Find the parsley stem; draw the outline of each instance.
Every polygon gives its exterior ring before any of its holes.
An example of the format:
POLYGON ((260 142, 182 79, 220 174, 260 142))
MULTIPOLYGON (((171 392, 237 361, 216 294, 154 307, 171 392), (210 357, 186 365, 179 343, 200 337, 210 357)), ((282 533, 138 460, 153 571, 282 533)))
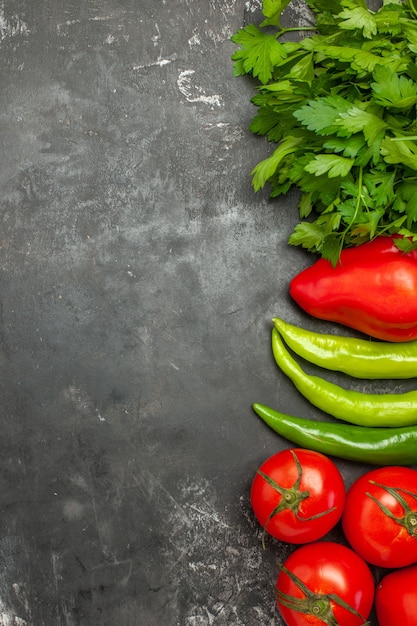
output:
POLYGON ((394 142, 397 141, 413 141, 417 140, 417 136, 415 135, 413 136, 403 136, 391 137, 390 140, 394 142))
POLYGON ((358 192, 356 201, 356 205, 354 214, 349 224, 349 227, 351 227, 355 220, 357 216, 360 207, 362 195, 363 175, 363 168, 362 164, 359 168, 358 185, 358 192))
POLYGON ((292 32, 310 32, 315 31, 314 25, 310 26, 312 27, 291 27, 283 28, 277 33, 276 37, 278 38, 287 33, 292 32))
POLYGON ((417 17, 417 11, 415 5, 414 7, 414 2, 413 0, 409 0, 409 4, 413 14, 417 17))
POLYGON ((347 226, 343 232, 341 240, 342 242, 342 246, 344 245, 344 241, 347 234, 351 228, 355 221, 358 214, 361 203, 362 194, 363 176, 363 166, 360 166, 358 176, 358 191, 356 199, 356 204, 355 208, 354 213, 347 226))

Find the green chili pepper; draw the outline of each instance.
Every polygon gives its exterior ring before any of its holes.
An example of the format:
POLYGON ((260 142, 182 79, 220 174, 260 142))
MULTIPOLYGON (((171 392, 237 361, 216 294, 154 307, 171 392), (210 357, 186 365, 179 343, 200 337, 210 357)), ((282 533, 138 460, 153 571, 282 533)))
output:
POLYGON ((397 427, 417 424, 417 391, 415 390, 404 393, 391 393, 369 394, 343 388, 320 377, 307 374, 285 348, 277 329, 273 327, 272 334, 272 350, 277 364, 280 368, 290 379, 302 395, 318 408, 338 419, 362 426, 397 427))
POLYGON ((376 341, 313 332, 293 325, 275 317, 273 323, 287 345, 299 356, 312 363, 330 370, 336 370, 357 378, 374 379, 401 379, 417 377, 417 341, 399 343, 376 341))
POLYGON ((255 412, 270 428, 283 437, 298 445, 324 454, 358 462, 379 465, 413 465, 417 463, 417 427, 383 428, 378 428, 355 426, 349 424, 318 421, 290 416, 258 403, 254 403, 253 408, 255 412))

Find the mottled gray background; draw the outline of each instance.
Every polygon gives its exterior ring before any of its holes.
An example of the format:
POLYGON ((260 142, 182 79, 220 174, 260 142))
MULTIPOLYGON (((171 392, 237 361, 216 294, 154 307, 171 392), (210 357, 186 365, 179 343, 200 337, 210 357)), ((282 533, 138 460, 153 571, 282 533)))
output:
MULTIPOLYGON (((274 588, 278 561, 290 553, 290 546, 269 541, 263 551, 247 498, 255 468, 271 453, 289 445, 269 431, 250 410, 256 400, 291 413, 316 415, 274 366, 270 351, 271 316, 309 323, 288 298, 288 281, 312 259, 286 243, 297 217, 295 193, 271 203, 268 192, 253 194, 249 172, 272 148, 246 130, 253 115, 251 80, 233 78, 230 35, 259 14, 260 1, 230 0, 3 0, 0 4, 0 361, 1 365, 0 458, 0 626, 270 626, 283 624, 275 611, 274 588)), ((338 463, 348 483, 362 468, 338 463)), ((303 7, 294 3, 288 17, 303 19, 303 7)))

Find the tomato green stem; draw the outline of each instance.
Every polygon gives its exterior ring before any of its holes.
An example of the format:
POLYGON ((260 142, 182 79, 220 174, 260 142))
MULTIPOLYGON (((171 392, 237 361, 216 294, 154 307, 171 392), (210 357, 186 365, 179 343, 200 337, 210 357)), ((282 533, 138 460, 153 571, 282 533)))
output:
POLYGON ((313 592, 303 581, 287 568, 283 564, 279 564, 279 569, 290 578, 299 590, 303 592, 304 598, 295 597, 285 593, 277 589, 277 598, 278 602, 287 608, 306 615, 312 615, 318 618, 325 624, 329 626, 340 626, 334 614, 332 603, 345 609, 354 615, 363 620, 362 626, 367 626, 368 624, 360 614, 351 606, 336 594, 323 594, 313 592))
POLYGON ((285 510, 290 510, 299 521, 305 522, 318 519, 334 511, 337 507, 335 506, 320 512, 312 516, 306 517, 301 516, 299 512, 301 503, 310 496, 310 492, 306 490, 301 491, 300 488, 302 477, 302 466, 294 450, 290 450, 294 460, 297 470, 297 478, 294 484, 290 487, 283 487, 272 478, 260 469, 256 471, 273 489, 281 495, 281 499, 269 514, 265 523, 262 535, 262 544, 265 549, 265 534, 268 530, 268 526, 272 518, 285 510))
MULTIPOLYGON (((408 534, 415 539, 417 539, 417 510, 413 510, 405 498, 401 494, 402 489, 386 486, 370 479, 370 483, 379 487, 387 492, 400 503, 404 510, 404 515, 401 517, 394 515, 390 509, 377 498, 368 492, 365 494, 373 501, 374 501, 384 514, 388 517, 407 530, 408 534)), ((409 495, 412 495, 417 500, 417 495, 408 491, 404 491, 409 495)))

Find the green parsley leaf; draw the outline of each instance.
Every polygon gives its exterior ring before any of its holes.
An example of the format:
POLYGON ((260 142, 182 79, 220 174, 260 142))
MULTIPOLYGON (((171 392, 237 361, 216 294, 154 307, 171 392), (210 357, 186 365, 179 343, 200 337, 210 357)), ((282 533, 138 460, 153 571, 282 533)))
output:
POLYGON ((382 141, 381 148, 381 153, 383 156, 386 163, 393 164, 403 164, 412 169, 417 171, 417 145, 412 141, 407 141, 406 138, 398 140, 394 138, 387 137, 382 141))
POLYGON ((306 39, 300 44, 307 50, 322 53, 323 56, 336 61, 343 62, 350 65, 355 75, 363 71, 372 73, 378 64, 388 66, 394 71, 405 71, 409 62, 395 56, 387 57, 383 57, 368 51, 364 48, 356 48, 349 45, 344 46, 340 45, 332 45, 325 44, 322 40, 311 38, 310 40, 306 39))
POLYGON ((407 216, 407 228, 411 230, 414 226, 414 223, 417 222, 417 190, 415 190, 408 199, 407 202, 406 212, 407 216))
POLYGON ((314 158, 314 153, 306 154, 297 154, 297 158, 292 161, 288 174, 289 179, 304 193, 309 193, 317 211, 321 211, 331 205, 338 198, 341 180, 337 177, 333 178, 329 178, 326 172, 320 176, 313 173, 309 173, 306 169, 307 164, 314 158))
POLYGON ((277 143, 283 138, 284 134, 289 132, 294 127, 296 122, 291 112, 286 111, 282 113, 269 106, 263 106, 258 111, 256 115, 252 120, 249 129, 255 134, 262 135, 262 136, 266 135, 269 141, 272 141, 277 143))
POLYGON ((396 35, 400 35, 402 29, 402 25, 400 21, 400 11, 396 9, 394 5, 390 2, 389 4, 383 6, 380 11, 374 14, 374 18, 376 23, 378 33, 385 34, 396 35))
POLYGON ((377 66, 373 74, 374 80, 371 84, 371 88, 374 94, 374 98, 375 102, 383 106, 405 109, 409 108, 417 103, 417 84, 412 80, 403 75, 399 75, 395 72, 391 72, 387 67, 381 66, 377 66))
POLYGON ((295 227, 294 231, 289 238, 289 243, 292 245, 299 245, 313 252, 317 252, 321 250, 323 239, 325 235, 323 227, 314 221, 313 223, 307 222, 300 222, 295 227))
POLYGON ((294 116, 309 130, 315 132, 320 135, 327 135, 336 134, 339 129, 337 122, 340 118, 340 113, 349 111, 352 104, 336 94, 335 96, 322 97, 320 100, 314 100, 310 101, 305 105, 301 107, 294 112, 294 116))
POLYGON ((404 25, 403 30, 403 34, 406 39, 408 49, 413 53, 417 53, 417 32, 415 26, 415 22, 410 24, 404 25))
POLYGON ((380 209, 367 211, 366 215, 362 215, 360 219, 364 219, 364 221, 358 223, 352 231, 353 240, 358 243, 374 238, 379 223, 384 214, 384 209, 380 209))
POLYGON ((321 175, 325 173, 331 178, 339 177, 345 177, 350 171, 354 163, 353 159, 342 157, 337 155, 325 154, 320 154, 315 156, 313 160, 308 163, 305 168, 308 172, 317 175, 321 175))
POLYGON ((358 29, 363 31, 363 37, 370 39, 377 33, 377 24, 374 15, 365 8, 356 6, 355 8, 342 10, 338 15, 342 20, 339 24, 339 28, 349 30, 354 30, 358 29))
POLYGON ((289 76, 295 80, 300 81, 304 81, 311 85, 313 81, 315 76, 314 67, 314 58, 312 53, 302 56, 296 64, 292 66, 289 72, 289 76))
POLYGON ((252 183, 256 191, 264 187, 265 185, 274 174, 284 158, 291 154, 302 142, 302 138, 289 136, 276 148, 272 155, 262 161, 255 166, 251 172, 252 177, 253 175, 252 183))
POLYGON ((378 169, 374 168, 365 173, 363 180, 364 184, 368 191, 370 197, 374 202, 376 206, 389 206, 393 201, 395 197, 395 192, 394 188, 396 176, 395 170, 390 171, 383 169, 378 169))
POLYGON ((387 128, 387 124, 379 117, 362 109, 355 105, 353 105, 345 112, 341 112, 339 118, 336 123, 339 128, 338 135, 349 137, 355 133, 362 132, 368 145, 372 144, 377 138, 380 132, 387 128))
POLYGON ((355 158, 359 154, 360 150, 364 148, 366 144, 364 137, 358 134, 346 138, 336 137, 330 137, 323 143, 323 147, 328 151, 337 153, 341 152, 343 156, 350 158, 355 158))
POLYGON ((303 193, 300 200, 299 205, 298 204, 300 218, 304 218, 308 217, 311 213, 313 209, 312 195, 311 191, 307 193, 303 193))
POLYGON ((317 16, 318 15, 328 12, 327 13, 335 15, 339 13, 342 9, 342 5, 341 0, 309 0, 308 5, 314 12, 317 16))
POLYGON ((329 260, 334 267, 336 265, 343 247, 344 239, 340 234, 336 233, 332 233, 327 235, 323 238, 323 242, 320 250, 323 257, 329 260))
POLYGON ((275 64, 286 57, 286 51, 282 44, 271 34, 262 32, 255 25, 250 24, 232 36, 232 41, 242 47, 232 55, 232 60, 236 61, 235 66, 237 74, 246 73, 252 73, 254 77, 259 79, 262 84, 266 84, 272 76, 275 64))
POLYGON ((417 249, 417 237, 412 237, 411 240, 407 237, 412 233, 407 232, 403 232, 400 234, 404 234, 404 238, 400 238, 396 239, 395 243, 398 248, 404 252, 410 252, 416 249, 417 249))
POLYGON ((417 221, 417 188, 415 182, 412 184, 407 181, 402 181, 397 188, 397 192, 401 197, 404 203, 403 205, 406 218, 406 225, 408 229, 413 229, 413 223, 417 221))
POLYGON ((270 103, 275 105, 285 103, 283 104, 298 103, 304 99, 304 97, 300 92, 299 86, 289 79, 271 83, 261 88, 261 93, 271 95, 270 103))
POLYGON ((289 4, 290 0, 264 0, 262 10, 263 14, 266 18, 261 24, 262 27, 267 26, 279 26, 282 12, 286 7, 289 4))

